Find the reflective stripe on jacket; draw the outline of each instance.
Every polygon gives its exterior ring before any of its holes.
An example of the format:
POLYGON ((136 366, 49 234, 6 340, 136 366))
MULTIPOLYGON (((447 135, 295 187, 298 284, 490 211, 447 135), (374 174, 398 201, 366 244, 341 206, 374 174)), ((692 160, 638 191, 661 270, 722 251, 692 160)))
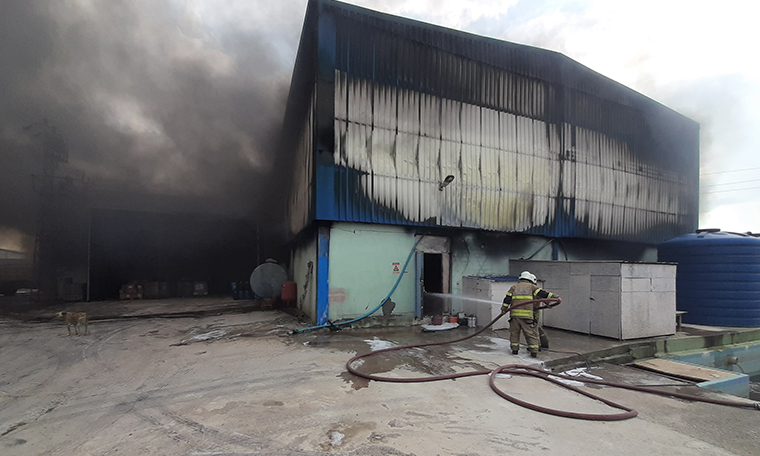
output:
POLYGON ((534 319, 534 308, 535 304, 531 304, 514 308, 517 305, 535 299, 551 298, 553 294, 544 290, 537 286, 527 281, 521 281, 510 288, 505 297, 505 306, 512 305, 513 309, 509 311, 512 318, 519 318, 534 319))

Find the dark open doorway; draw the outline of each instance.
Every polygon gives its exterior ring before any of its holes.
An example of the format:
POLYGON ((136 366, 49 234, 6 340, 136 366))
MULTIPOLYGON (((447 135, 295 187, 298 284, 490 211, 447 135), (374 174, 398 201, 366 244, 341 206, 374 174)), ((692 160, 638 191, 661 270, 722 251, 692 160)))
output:
POLYGON ((430 293, 443 293, 443 255, 438 253, 425 253, 424 256, 424 266, 423 264, 424 282, 425 290, 430 293))
POLYGON ((426 235, 418 239, 415 264, 415 281, 417 285, 415 291, 415 318, 440 315, 450 312, 451 308, 451 299, 446 295, 450 293, 451 269, 450 239, 445 237, 426 235))
MULTIPOLYGON (((437 253, 423 253, 423 284, 425 293, 444 293, 443 265, 443 254, 437 253)), ((445 300, 440 297, 424 295, 423 308, 423 315, 427 316, 432 315, 442 315, 445 309, 445 300)))

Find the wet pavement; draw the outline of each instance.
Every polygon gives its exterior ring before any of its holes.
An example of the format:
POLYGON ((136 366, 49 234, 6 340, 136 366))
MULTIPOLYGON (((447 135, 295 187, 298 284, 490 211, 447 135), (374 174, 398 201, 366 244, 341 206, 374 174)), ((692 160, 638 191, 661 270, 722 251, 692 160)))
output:
POLYGON ((156 299, 143 299, 43 304, 36 303, 28 297, 0 297, 0 315, 23 321, 45 321, 54 317, 56 313, 61 311, 86 313, 90 321, 124 318, 171 317, 216 315, 224 313, 249 312, 262 309, 260 302, 253 300, 236 300, 226 297, 207 296, 203 297, 156 299))
MULTIPOLYGON (((317 454, 389 455, 596 454, 754 455, 760 453, 759 412, 679 400, 588 384, 584 386, 608 399, 636 408, 640 416, 621 422, 588 422, 550 416, 524 409, 499 398, 489 388, 486 376, 421 384, 390 384, 361 380, 347 373, 344 363, 354 355, 395 345, 458 339, 476 331, 465 327, 446 332, 424 333, 417 327, 350 329, 334 332, 323 330, 291 336, 289 330, 303 325, 290 315, 275 311, 232 312, 209 316, 228 303, 211 297, 207 308, 200 301, 147 303, 142 315, 173 312, 174 318, 136 317, 141 311, 130 302, 130 318, 103 318, 90 324, 90 336, 68 336, 62 322, 0 318, 0 453, 11 455, 46 454, 147 454, 151 455, 254 454, 312 455, 317 454), (182 313, 200 308, 201 312, 191 318, 182 313)), ((548 365, 575 355, 542 351, 535 360, 524 350, 513 357, 503 331, 489 331, 465 342, 370 357, 360 368, 364 371, 394 376, 422 376, 485 369, 512 363, 548 365)), ((609 411, 608 407, 547 383, 523 377, 497 377, 498 386, 523 399, 547 406, 591 413, 609 411)), ((685 392, 721 396, 689 384, 627 366, 592 361, 591 374, 612 381, 663 386, 685 392)), ((626 346, 624 342, 548 329, 553 350, 592 353, 626 346)))

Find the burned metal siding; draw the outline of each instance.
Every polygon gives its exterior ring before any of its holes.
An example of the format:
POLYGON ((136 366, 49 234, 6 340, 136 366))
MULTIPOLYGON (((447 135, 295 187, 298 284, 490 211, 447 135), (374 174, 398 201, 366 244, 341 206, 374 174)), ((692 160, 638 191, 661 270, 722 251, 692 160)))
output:
POLYGON ((310 223, 313 218, 314 196, 313 188, 314 160, 315 105, 317 100, 314 92, 308 102, 308 109, 300 129, 297 133, 297 141, 293 171, 294 175, 289 202, 289 220, 291 233, 295 234, 299 232, 310 223))
POLYGON ((313 25, 317 17, 316 4, 310 3, 307 9, 304 29, 302 33, 293 73, 281 136, 279 155, 280 168, 284 169, 283 179, 289 179, 290 190, 288 197, 287 219, 291 234, 297 234, 315 219, 315 172, 314 155, 317 124, 317 46, 318 40, 316 27, 313 25))
POLYGON ((319 83, 331 89, 334 97, 320 97, 319 115, 317 136, 332 138, 317 145, 317 219, 472 228, 501 231, 521 231, 549 236, 658 242, 695 229, 698 210, 698 125, 669 109, 554 52, 479 37, 327 1, 318 1, 320 20, 311 25, 319 28, 319 59, 319 83), (439 192, 438 183, 449 174, 456 176, 453 184, 439 192))

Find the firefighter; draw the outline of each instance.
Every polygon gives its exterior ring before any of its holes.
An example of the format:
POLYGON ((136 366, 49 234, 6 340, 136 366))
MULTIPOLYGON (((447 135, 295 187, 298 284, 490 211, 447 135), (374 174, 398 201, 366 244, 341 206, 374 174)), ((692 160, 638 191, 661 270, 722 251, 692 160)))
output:
MULTIPOLYGON (((510 343, 513 355, 517 355, 519 350, 520 333, 523 332, 528 345, 528 349, 532 357, 537 357, 540 346, 538 326, 538 312, 534 312, 536 304, 527 305, 510 309, 510 343)), ((503 303, 502 311, 506 311, 510 307, 530 300, 552 298, 557 296, 538 287, 536 277, 528 271, 524 271, 520 274, 518 283, 510 288, 505 297, 503 303)))
MULTIPOLYGON (((543 327, 541 317, 541 310, 534 310, 534 319, 538 325, 538 335, 540 343, 539 352, 542 349, 549 349, 549 340, 548 336, 543 327)), ((533 281, 532 279, 533 284, 537 284, 537 279, 535 275, 531 273, 533 281)), ((556 294, 551 296, 556 297, 556 294)))

